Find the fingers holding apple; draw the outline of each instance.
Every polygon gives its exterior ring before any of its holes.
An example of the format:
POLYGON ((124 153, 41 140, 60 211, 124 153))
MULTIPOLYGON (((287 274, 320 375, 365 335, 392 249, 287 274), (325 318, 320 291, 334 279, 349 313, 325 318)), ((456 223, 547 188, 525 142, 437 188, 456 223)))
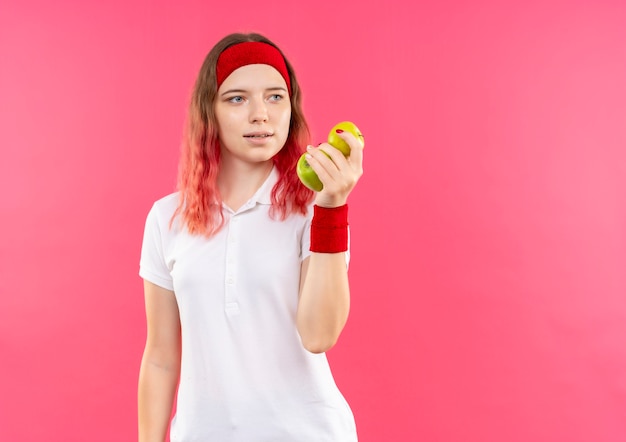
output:
POLYGON ((316 200, 317 204, 329 207, 341 205, 345 203, 350 192, 356 184, 363 172, 362 166, 364 139, 362 134, 352 122, 342 122, 333 127, 328 136, 328 143, 323 143, 316 148, 311 146, 307 147, 307 153, 300 158, 297 167, 298 176, 305 185, 318 193, 316 200))
MULTIPOLYGON (((362 174, 362 149, 364 146, 364 138, 362 133, 354 123, 348 121, 344 121, 335 125, 330 131, 328 137, 328 144, 343 154, 343 156, 350 158, 349 163, 358 168, 362 174)), ((321 192, 324 186, 313 167, 310 164, 306 156, 308 154, 303 154, 299 160, 296 168, 298 176, 305 186, 317 192, 321 192)), ((334 149, 330 149, 322 144, 318 148, 330 158, 333 158, 334 149)), ((333 162, 338 168, 346 165, 339 156, 335 156, 333 162)), ((332 171, 332 167, 320 157, 321 162, 326 164, 328 170, 332 171)), ((309 151, 309 155, 314 152, 309 151)))
POLYGON ((350 193, 357 183, 363 173, 362 164, 362 146, 352 137, 346 136, 346 140, 351 146, 351 153, 349 158, 344 157, 342 153, 337 149, 325 143, 319 146, 316 152, 313 152, 310 161, 314 166, 319 178, 323 184, 323 189, 316 194, 316 204, 320 206, 329 207, 336 207, 345 204, 350 193))
MULTIPOLYGON (((352 132, 345 131, 337 133, 337 137, 343 141, 349 147, 349 151, 347 155, 345 155, 351 168, 353 169, 361 175, 363 171, 362 165, 363 161, 364 138, 360 131, 357 136, 352 132)), ((332 142, 331 145, 335 146, 332 142)))

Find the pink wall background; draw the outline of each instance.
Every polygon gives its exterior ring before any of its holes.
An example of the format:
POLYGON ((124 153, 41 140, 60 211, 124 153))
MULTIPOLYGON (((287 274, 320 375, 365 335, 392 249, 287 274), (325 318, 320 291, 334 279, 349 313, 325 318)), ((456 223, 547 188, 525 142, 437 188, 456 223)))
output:
POLYGON ((353 407, 362 441, 495 441, 626 441, 626 5, 620 1, 453 2, 299 2, 280 0, 262 3, 243 0, 232 6, 205 1, 18 2, 0 2, 0 224, 0 441, 132 441, 136 433, 136 382, 145 333, 142 290, 137 271, 143 224, 151 202, 174 189, 180 136, 191 84, 209 47, 227 32, 257 30, 278 42, 295 65, 305 92, 305 107, 317 141, 336 121, 355 120, 366 134, 366 174, 351 200, 353 306, 350 321, 337 347, 329 353, 338 383, 353 407))

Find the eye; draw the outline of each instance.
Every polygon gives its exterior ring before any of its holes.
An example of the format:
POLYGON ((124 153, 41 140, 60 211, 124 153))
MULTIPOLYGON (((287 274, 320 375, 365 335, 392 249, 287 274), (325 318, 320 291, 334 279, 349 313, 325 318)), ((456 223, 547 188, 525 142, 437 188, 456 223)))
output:
POLYGON ((269 98, 270 101, 281 101, 283 99, 283 95, 279 94, 272 94, 269 98))
POLYGON ((227 101, 233 103, 240 103, 244 101, 243 97, 239 96, 235 96, 228 98, 227 101))

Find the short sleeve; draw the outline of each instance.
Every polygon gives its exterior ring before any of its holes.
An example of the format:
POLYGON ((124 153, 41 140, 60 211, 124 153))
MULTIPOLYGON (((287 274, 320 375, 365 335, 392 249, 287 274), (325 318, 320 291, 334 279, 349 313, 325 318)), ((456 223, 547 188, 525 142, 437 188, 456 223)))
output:
POLYGON ((164 226, 160 222, 156 205, 154 205, 148 214, 145 225, 144 234, 141 252, 139 275, 144 279, 168 290, 173 291, 173 281, 169 270, 167 266, 164 253, 163 228, 167 228, 167 222, 164 226))

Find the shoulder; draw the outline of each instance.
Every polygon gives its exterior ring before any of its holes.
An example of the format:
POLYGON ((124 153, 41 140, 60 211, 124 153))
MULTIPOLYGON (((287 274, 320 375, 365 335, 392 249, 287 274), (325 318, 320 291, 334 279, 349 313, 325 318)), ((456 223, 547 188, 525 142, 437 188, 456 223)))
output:
POLYGON ((164 225, 169 224, 179 204, 180 192, 176 192, 161 198, 154 202, 147 216, 148 222, 156 223, 161 226, 164 225))
POLYGON ((294 223, 300 225, 306 224, 310 223, 313 217, 314 212, 313 203, 305 205, 302 209, 298 210, 292 207, 291 213, 282 221, 286 223, 294 223))
POLYGON ((150 212, 155 214, 158 216, 162 215, 163 216, 171 217, 175 211, 178 206, 180 199, 180 192, 176 192, 161 198, 154 202, 150 212))

